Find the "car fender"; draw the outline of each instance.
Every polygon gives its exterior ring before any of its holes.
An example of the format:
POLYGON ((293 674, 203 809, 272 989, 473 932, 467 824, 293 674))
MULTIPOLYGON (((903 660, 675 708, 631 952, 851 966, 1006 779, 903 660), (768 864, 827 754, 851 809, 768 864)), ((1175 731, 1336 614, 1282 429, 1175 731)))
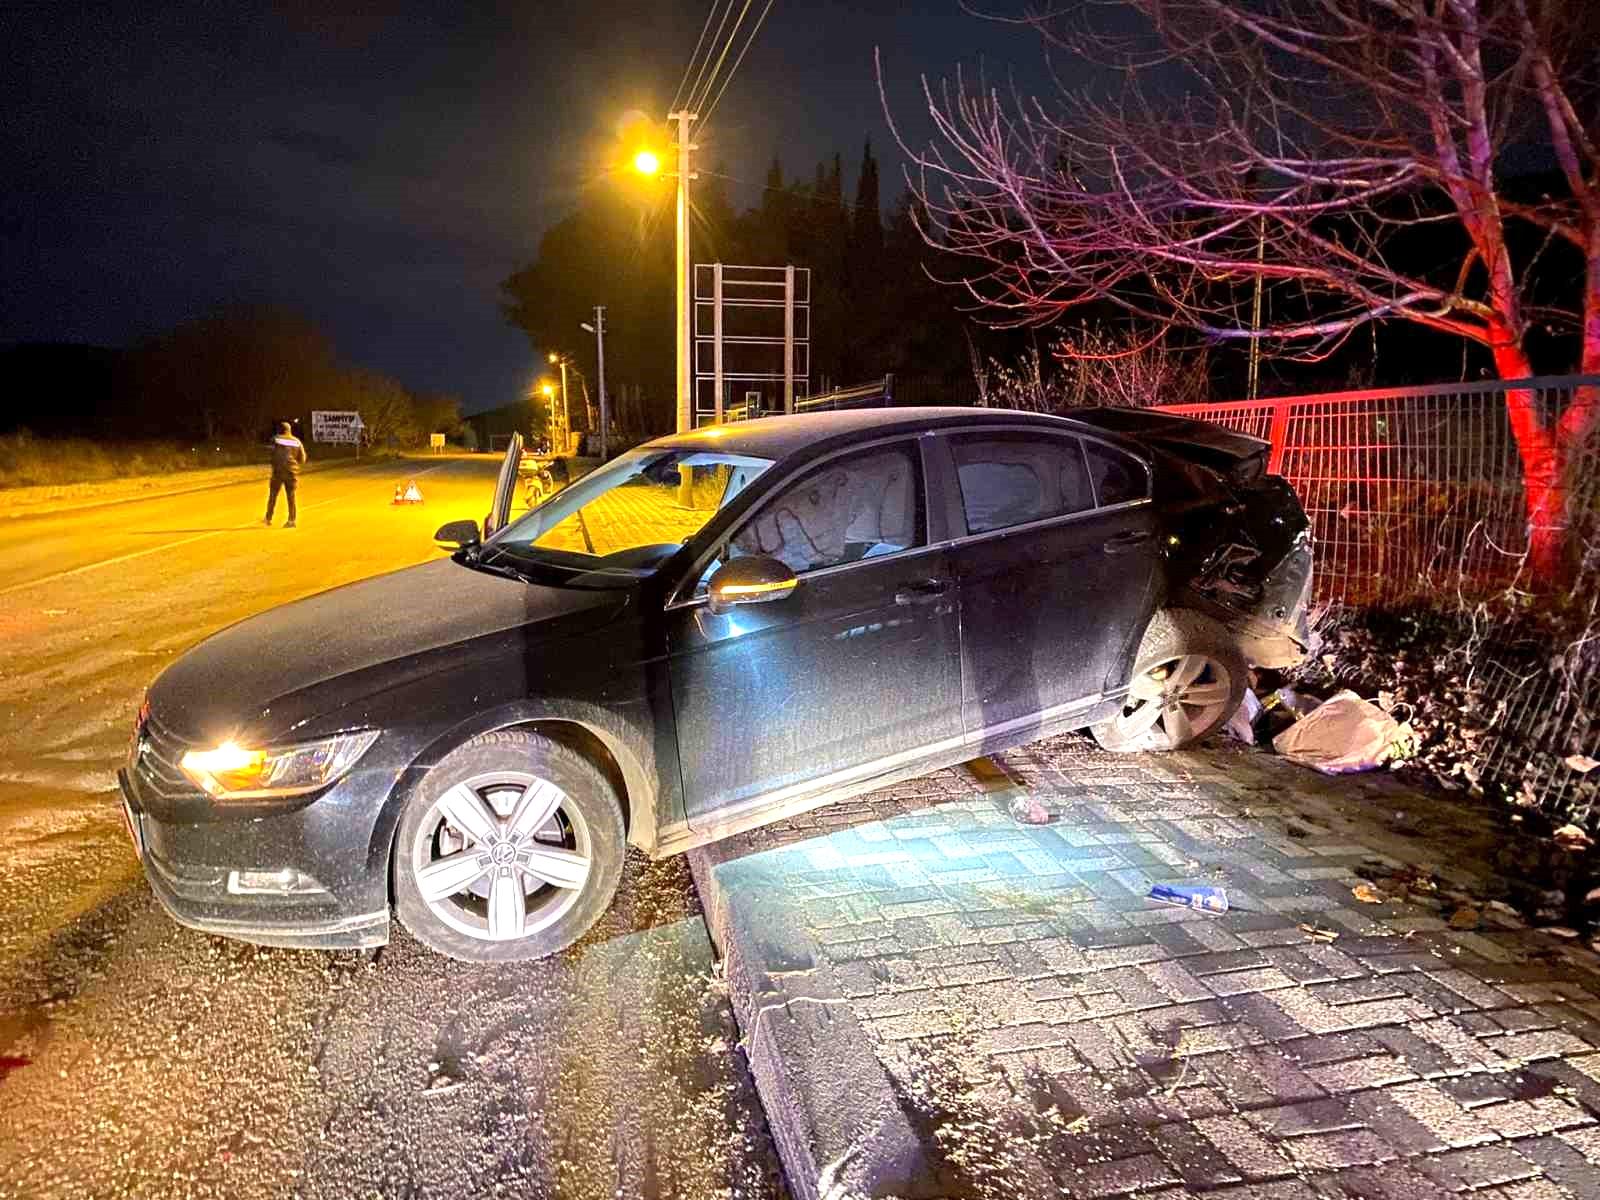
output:
POLYGON ((368 851, 370 864, 387 864, 402 811, 430 769, 453 749, 479 735, 509 728, 571 725, 601 743, 621 774, 629 843, 650 854, 662 823, 662 804, 682 806, 677 788, 670 785, 678 777, 677 762, 663 763, 657 749, 664 740, 656 736, 653 721, 647 721, 649 728, 614 709, 572 699, 539 697, 519 700, 478 712, 435 735, 415 753, 382 805, 375 822, 368 851))

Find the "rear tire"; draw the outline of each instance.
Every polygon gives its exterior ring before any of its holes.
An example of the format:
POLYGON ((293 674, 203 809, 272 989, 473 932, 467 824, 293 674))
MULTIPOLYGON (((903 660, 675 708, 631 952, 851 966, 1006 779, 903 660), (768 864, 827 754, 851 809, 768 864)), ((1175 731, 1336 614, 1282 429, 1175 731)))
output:
POLYGON ((616 892, 625 853, 625 831, 619 798, 602 771, 575 751, 536 733, 512 729, 481 735, 454 749, 429 771, 409 799, 400 819, 393 852, 394 905, 400 922, 424 945, 449 957, 472 962, 508 962, 549 957, 573 943, 604 913, 616 892))
POLYGON ((1143 636, 1122 710, 1116 715, 1091 727, 1090 733, 1103 749, 1118 753, 1173 750, 1193 744, 1224 726, 1242 701, 1247 679, 1248 664, 1232 638, 1218 624, 1193 611, 1175 609, 1156 612, 1143 636))

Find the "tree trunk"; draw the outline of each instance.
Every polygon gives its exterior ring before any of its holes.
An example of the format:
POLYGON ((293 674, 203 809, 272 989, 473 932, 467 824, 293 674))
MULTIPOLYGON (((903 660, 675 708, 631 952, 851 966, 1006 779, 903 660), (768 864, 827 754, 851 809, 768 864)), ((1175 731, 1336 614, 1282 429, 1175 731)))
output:
MULTIPOLYGON (((1533 389, 1515 388, 1505 392, 1505 404, 1521 464, 1528 542, 1528 563, 1534 581, 1541 586, 1559 585, 1565 573, 1567 514, 1565 487, 1566 449, 1556 430, 1547 425, 1538 407, 1537 396, 1533 389)), ((1505 380, 1531 378, 1532 367, 1522 348, 1508 341, 1493 349, 1498 375, 1505 380)))
MULTIPOLYGON (((1508 390, 1505 400, 1521 463, 1528 528, 1528 561, 1533 580, 1538 586, 1560 586, 1568 581, 1572 565, 1568 487, 1576 459, 1584 453, 1600 415, 1600 388, 1578 387, 1561 414, 1540 414, 1535 394, 1529 389, 1508 390)), ((1600 235, 1598 231, 1591 249, 1586 285, 1579 372, 1585 375, 1600 373, 1600 235)), ((1525 353, 1509 340, 1493 349, 1497 372, 1502 379, 1528 378, 1534 373, 1525 353)))

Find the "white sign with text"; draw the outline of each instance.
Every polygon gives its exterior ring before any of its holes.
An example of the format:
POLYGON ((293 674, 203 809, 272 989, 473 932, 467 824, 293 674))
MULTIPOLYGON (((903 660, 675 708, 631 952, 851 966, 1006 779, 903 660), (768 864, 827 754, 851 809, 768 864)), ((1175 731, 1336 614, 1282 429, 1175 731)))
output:
POLYGON ((311 416, 313 442, 322 443, 357 443, 364 426, 358 411, 312 411, 311 416))

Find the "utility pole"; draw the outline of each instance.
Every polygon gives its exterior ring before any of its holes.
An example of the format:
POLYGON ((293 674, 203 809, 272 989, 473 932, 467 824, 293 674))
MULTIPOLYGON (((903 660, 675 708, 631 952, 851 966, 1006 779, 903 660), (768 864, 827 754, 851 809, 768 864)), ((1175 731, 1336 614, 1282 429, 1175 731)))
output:
POLYGON ((690 140, 689 126, 698 116, 685 109, 668 115, 669 121, 676 122, 678 160, 676 206, 676 310, 677 332, 676 429, 680 434, 693 427, 692 366, 692 312, 690 289, 692 272, 690 252, 690 183, 696 176, 691 167, 691 152, 697 148, 690 140))
POLYGON ((593 329, 596 335, 597 351, 597 366, 600 422, 600 456, 603 462, 607 459, 608 452, 609 417, 605 378, 604 358, 605 306, 596 304, 593 329))
POLYGON ((553 351, 548 354, 548 361, 553 365, 559 365, 561 372, 561 399, 559 412, 555 411, 555 407, 552 403, 552 426, 558 429, 559 445, 552 445, 552 452, 559 454, 568 453, 570 448, 570 410, 568 402, 568 356, 563 353, 553 351))
POLYGON ((561 372, 561 411, 562 443, 560 453, 566 454, 570 447, 570 408, 568 398, 568 375, 566 358, 563 354, 559 361, 561 372))

